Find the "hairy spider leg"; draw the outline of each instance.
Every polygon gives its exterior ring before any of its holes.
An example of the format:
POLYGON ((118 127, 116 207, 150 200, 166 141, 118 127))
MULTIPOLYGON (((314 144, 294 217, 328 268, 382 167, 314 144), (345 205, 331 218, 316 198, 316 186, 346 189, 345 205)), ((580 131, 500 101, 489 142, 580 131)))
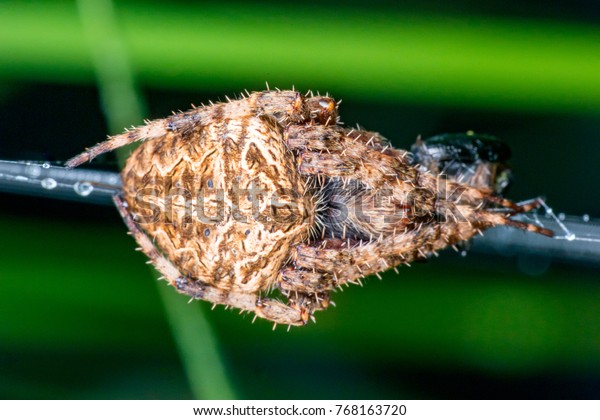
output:
POLYGON ((109 137, 109 139, 94 146, 74 157, 68 160, 64 166, 71 168, 78 166, 91 160, 100 155, 138 141, 161 137, 167 135, 166 123, 165 119, 148 122, 146 125, 134 128, 122 134, 109 137))

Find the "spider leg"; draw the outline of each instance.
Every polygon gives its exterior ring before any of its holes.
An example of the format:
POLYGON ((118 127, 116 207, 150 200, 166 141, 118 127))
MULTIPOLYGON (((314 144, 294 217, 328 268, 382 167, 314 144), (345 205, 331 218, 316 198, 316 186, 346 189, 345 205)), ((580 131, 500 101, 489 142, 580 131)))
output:
POLYGON ((550 230, 534 224, 513 220, 509 218, 515 214, 521 214, 531 210, 531 206, 520 206, 516 205, 517 208, 504 214, 492 211, 485 210, 476 212, 471 219, 474 225, 478 226, 481 229, 483 229, 495 226, 507 226, 539 234, 550 237, 554 237, 554 232, 550 230))
POLYGON ((542 203, 542 200, 538 198, 522 203, 516 203, 510 200, 497 196, 489 194, 485 197, 488 202, 493 203, 508 209, 510 213, 514 214, 521 213, 526 213, 540 207, 542 203))
POLYGON ((408 153, 391 148, 385 144, 385 139, 376 133, 359 130, 348 129, 340 126, 328 127, 317 125, 291 126, 286 130, 285 139, 290 149, 296 152, 298 161, 298 168, 300 173, 307 176, 324 176, 356 179, 373 188, 381 187, 390 182, 411 180, 418 176, 416 169, 409 165, 408 153))
POLYGON ((299 269, 312 270, 322 273, 328 273, 336 280, 332 288, 348 284, 360 283, 360 279, 368 275, 387 270, 403 263, 407 264, 416 259, 422 259, 426 257, 427 248, 425 244, 429 236, 436 234, 434 229, 424 227, 420 230, 389 237, 385 239, 364 243, 334 239, 325 240, 309 245, 299 245, 296 250, 295 264, 299 269), (418 254, 417 249, 423 249, 423 254, 418 254))
POLYGON ((299 270, 291 266, 282 269, 282 271, 278 283, 280 290, 290 292, 294 291, 311 295, 321 294, 332 289, 337 285, 331 274, 327 273, 326 274, 313 271, 299 270))
POLYGON ((552 231, 533 224, 512 220, 512 216, 529 212, 540 207, 542 203, 542 199, 536 199, 521 203, 516 203, 512 201, 492 194, 486 191, 481 191, 477 188, 465 186, 454 183, 458 189, 462 190, 461 194, 453 199, 439 199, 436 203, 436 211, 440 219, 447 222, 451 217, 456 222, 465 223, 473 227, 475 234, 481 230, 496 226, 508 226, 552 237, 554 235, 552 231), (488 207, 489 203, 501 206, 503 208, 488 207))
POLYGON ((313 313, 319 310, 323 310, 328 308, 330 304, 329 292, 334 289, 337 285, 330 274, 321 272, 298 269, 290 265, 282 270, 277 283, 277 287, 288 300, 288 305, 300 311, 304 320, 310 319, 315 320, 313 313))
POLYGON ((259 298, 254 294, 223 290, 206 283, 194 280, 182 275, 178 268, 170 261, 162 255, 147 234, 140 229, 133 219, 126 203, 119 195, 115 195, 113 199, 117 208, 130 232, 152 264, 162 275, 165 279, 181 293, 189 295, 193 298, 205 300, 217 304, 234 307, 244 311, 255 312, 257 316, 261 317, 276 323, 292 325, 303 325, 307 322, 308 314, 304 313, 301 308, 286 305, 278 300, 269 298, 259 298))
POLYGON ((149 122, 146 125, 134 128, 122 134, 109 137, 109 139, 94 146, 67 161, 65 167, 72 168, 78 166, 93 159, 99 155, 106 153, 129 144, 142 140, 161 137, 167 134, 167 119, 162 119, 149 122))
MULTIPOLYGON (((411 261, 427 258, 429 252, 434 251, 433 246, 426 245, 433 243, 432 238, 441 235, 437 229, 424 228, 417 232, 410 232, 400 237, 390 237, 385 240, 366 243, 354 243, 337 239, 330 239, 321 241, 308 245, 298 245, 294 256, 293 265, 283 271, 285 284, 279 286, 283 289, 301 287, 317 300, 319 296, 326 294, 335 289, 354 284, 362 284, 361 279, 369 275, 388 270, 402 264, 410 265, 411 261), (415 248, 415 241, 420 244, 415 248)), ((439 249, 447 246, 446 242, 440 241, 439 249)), ((324 308, 328 306, 329 300, 320 304, 324 308)))

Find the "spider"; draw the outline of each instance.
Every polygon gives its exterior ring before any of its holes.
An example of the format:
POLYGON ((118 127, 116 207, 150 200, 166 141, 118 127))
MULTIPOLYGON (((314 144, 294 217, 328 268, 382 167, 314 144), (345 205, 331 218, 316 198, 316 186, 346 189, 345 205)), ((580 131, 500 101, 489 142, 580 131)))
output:
MULTIPOLYGON (((444 161, 441 157, 430 159, 432 151, 448 152, 449 147, 435 141, 416 143, 415 155, 393 148, 379 133, 343 127, 338 118, 338 103, 329 96, 302 95, 294 90, 270 90, 244 94, 240 99, 204 106, 152 121, 102 142, 68 161, 66 167, 75 167, 99 155, 137 141, 144 141, 129 157, 121 173, 124 188, 113 199, 130 232, 153 265, 172 286, 190 297, 247 311, 278 324, 305 325, 316 311, 327 309, 333 289, 360 282, 363 277, 426 258, 444 248, 461 243, 490 227, 504 225, 552 236, 549 230, 510 219, 513 215, 529 211, 539 206, 538 200, 517 204, 494 193, 493 176, 462 179, 464 170, 444 176, 439 172, 452 166, 437 167, 431 163, 444 161)), ((477 168, 495 159, 481 158, 466 168, 477 168)), ((470 143, 459 141, 461 148, 470 143)))

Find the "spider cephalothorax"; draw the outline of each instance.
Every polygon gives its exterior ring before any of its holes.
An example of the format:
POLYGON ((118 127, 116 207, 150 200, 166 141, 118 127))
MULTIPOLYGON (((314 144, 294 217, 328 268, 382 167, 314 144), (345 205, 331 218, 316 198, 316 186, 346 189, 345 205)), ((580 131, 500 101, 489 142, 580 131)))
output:
MULTIPOLYGON (((66 166, 75 167, 101 154, 136 141, 144 140, 127 161, 122 173, 123 191, 114 200, 131 233, 159 272, 182 293, 201 299, 250 311, 277 324, 304 325, 315 311, 327 308, 331 290, 358 281, 362 278, 434 254, 438 250, 462 242, 491 226, 508 225, 549 235, 545 229, 511 220, 510 216, 536 208, 537 202, 522 206, 499 197, 493 189, 494 176, 468 178, 462 183, 458 174, 443 175, 430 158, 426 149, 446 151, 437 141, 417 143, 415 156, 427 164, 420 166, 408 152, 392 148, 378 133, 346 128, 338 122, 336 102, 330 97, 302 95, 294 91, 266 91, 249 94, 241 99, 198 108, 153 121, 103 142, 69 161, 66 166)), ((492 159, 478 156, 470 166, 484 167, 492 159)))

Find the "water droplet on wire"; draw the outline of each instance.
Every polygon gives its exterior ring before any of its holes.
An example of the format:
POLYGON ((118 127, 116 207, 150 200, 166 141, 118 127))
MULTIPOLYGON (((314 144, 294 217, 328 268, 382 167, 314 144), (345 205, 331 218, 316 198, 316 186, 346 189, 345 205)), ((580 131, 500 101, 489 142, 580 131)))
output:
POLYGON ((57 181, 55 179, 51 178, 46 178, 42 180, 41 183, 42 188, 49 190, 55 189, 57 185, 57 181))
POLYGON ((93 185, 88 182, 76 182, 73 187, 74 191, 79 195, 84 197, 88 196, 92 193, 94 189, 93 185))
POLYGON ((36 165, 30 165, 25 168, 26 173, 31 177, 34 178, 36 178, 41 175, 42 170, 40 166, 36 165))

